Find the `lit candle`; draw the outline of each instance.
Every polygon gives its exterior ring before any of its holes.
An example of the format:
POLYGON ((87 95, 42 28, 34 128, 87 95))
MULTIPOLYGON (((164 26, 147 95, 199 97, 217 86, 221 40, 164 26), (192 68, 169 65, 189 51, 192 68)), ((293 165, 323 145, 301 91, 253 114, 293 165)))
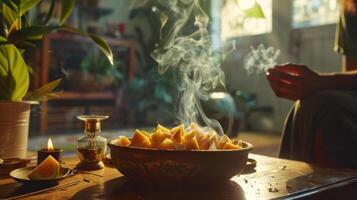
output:
POLYGON ((47 149, 50 151, 53 151, 54 149, 53 144, 51 138, 49 138, 48 141, 47 145, 47 149))
POLYGON ((40 149, 37 153, 38 158, 37 159, 37 164, 39 164, 40 163, 50 155, 54 158, 59 162, 61 163, 62 158, 63 150, 58 148, 54 148, 51 138, 48 139, 47 148, 40 149))

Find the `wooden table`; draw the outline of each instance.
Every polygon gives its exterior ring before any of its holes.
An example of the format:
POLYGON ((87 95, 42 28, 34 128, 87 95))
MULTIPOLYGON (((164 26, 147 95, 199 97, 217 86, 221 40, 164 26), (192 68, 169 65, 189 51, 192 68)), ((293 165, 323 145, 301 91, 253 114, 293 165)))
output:
MULTIPOLYGON (((347 199, 353 195, 357 195, 357 170, 342 170, 328 169, 295 161, 279 159, 260 155, 250 154, 250 157, 257 160, 257 166, 254 171, 248 172, 239 176, 234 177, 229 181, 212 186, 163 187, 153 186, 144 186, 134 185, 128 182, 116 169, 107 167, 105 169, 91 172, 97 174, 79 174, 61 181, 60 184, 76 181, 80 181, 76 185, 58 190, 53 190, 24 198, 22 199, 44 199, 48 200, 55 199, 119 199, 123 200, 150 199, 154 200, 165 199, 197 199, 201 200, 212 199, 224 200, 237 199, 265 199, 282 198, 307 197, 317 199, 347 199)), ((11 197, 36 190, 35 186, 28 186, 22 185, 9 178, 0 179, 0 199, 11 197)), ((76 161, 73 159, 66 159, 66 165, 73 167, 76 161)))

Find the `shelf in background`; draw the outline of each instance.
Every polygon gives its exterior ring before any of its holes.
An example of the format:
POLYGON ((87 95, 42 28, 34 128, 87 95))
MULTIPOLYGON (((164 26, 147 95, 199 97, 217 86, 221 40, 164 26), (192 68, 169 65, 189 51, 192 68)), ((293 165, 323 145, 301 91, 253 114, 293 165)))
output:
MULTIPOLYGON (((62 127, 57 126, 65 123, 69 128, 72 126, 71 121, 66 120, 68 119, 72 120, 75 115, 82 113, 101 112, 112 116, 113 122, 116 119, 121 102, 116 101, 120 95, 114 88, 113 91, 103 92, 86 92, 66 91, 58 94, 58 97, 50 104, 47 102, 41 102, 41 111, 38 118, 39 124, 39 133, 45 133, 49 129, 55 128, 62 129, 62 127), (62 106, 69 106, 74 108, 69 108, 67 112, 61 113, 62 106), (76 110, 77 106, 81 106, 83 110, 76 110), (55 108, 59 109, 54 113, 50 110, 55 108), (71 113, 76 113, 73 117, 71 113)), ((49 74, 50 74, 51 63, 54 59, 56 42, 70 42, 74 45, 89 44, 93 44, 95 49, 95 43, 90 39, 77 34, 66 33, 62 31, 58 31, 54 33, 44 36, 41 43, 41 47, 33 51, 33 57, 31 65, 34 66, 34 75, 32 85, 33 88, 37 88, 51 81, 49 74)), ((134 78, 136 66, 136 41, 129 38, 100 37, 107 42, 110 47, 117 50, 113 52, 118 54, 118 49, 127 48, 127 53, 120 58, 126 64, 122 64, 125 68, 125 78, 129 81, 134 78)), ((61 52, 64 54, 70 54, 78 49, 66 47, 68 48, 66 50, 64 46, 61 52)), ((57 63, 55 66, 63 65, 57 63)), ((91 47, 86 47, 89 51, 91 47)), ((105 123, 110 123, 107 119, 105 123)), ((75 126, 78 124, 72 124, 75 126)))
MULTIPOLYGON (((76 42, 89 43, 94 43, 92 40, 86 37, 84 37, 78 34, 68 33, 63 31, 59 31, 59 32, 45 36, 45 39, 51 40, 55 40, 59 41, 64 40, 76 42)), ((133 40, 127 39, 115 38, 104 36, 100 36, 102 39, 108 43, 108 45, 113 46, 121 46, 125 47, 132 48, 135 46, 135 42, 133 40)))
POLYGON ((56 100, 113 100, 116 98, 116 94, 112 92, 65 92, 57 94, 59 95, 56 98, 56 100))

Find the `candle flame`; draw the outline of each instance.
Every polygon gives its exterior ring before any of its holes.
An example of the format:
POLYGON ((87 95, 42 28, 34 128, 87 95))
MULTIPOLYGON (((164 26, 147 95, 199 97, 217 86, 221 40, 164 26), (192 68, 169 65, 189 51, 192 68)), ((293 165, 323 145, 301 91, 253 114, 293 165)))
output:
POLYGON ((48 141, 47 149, 50 150, 54 150, 53 144, 51 138, 49 138, 48 141))

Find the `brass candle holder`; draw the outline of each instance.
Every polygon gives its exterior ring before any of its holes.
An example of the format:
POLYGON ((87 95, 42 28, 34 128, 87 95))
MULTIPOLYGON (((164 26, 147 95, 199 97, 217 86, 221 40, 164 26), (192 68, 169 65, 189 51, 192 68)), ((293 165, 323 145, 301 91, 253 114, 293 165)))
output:
POLYGON ((107 139, 98 135, 101 131, 101 121, 107 119, 109 116, 99 115, 81 115, 76 117, 84 122, 84 130, 85 136, 79 137, 77 144, 77 154, 79 158, 80 162, 77 164, 77 168, 90 171, 93 170, 101 169, 104 167, 104 163, 102 161, 106 154, 107 144, 107 139))

